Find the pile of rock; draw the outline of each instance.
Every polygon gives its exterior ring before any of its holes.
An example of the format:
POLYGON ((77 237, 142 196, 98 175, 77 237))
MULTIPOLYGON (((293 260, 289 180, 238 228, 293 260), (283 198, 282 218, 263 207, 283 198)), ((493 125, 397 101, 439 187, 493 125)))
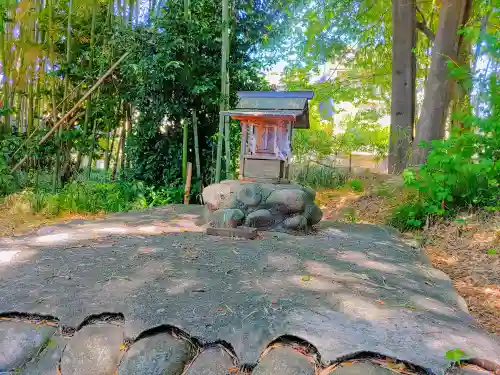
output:
POLYGON ((268 230, 287 231, 308 230, 313 225, 318 223, 322 217, 322 212, 314 202, 316 191, 296 184, 276 184, 240 181, 236 180, 228 180, 220 183, 211 185, 204 189, 203 198, 208 210, 208 222, 212 227, 223 228, 233 228, 244 226, 268 230))

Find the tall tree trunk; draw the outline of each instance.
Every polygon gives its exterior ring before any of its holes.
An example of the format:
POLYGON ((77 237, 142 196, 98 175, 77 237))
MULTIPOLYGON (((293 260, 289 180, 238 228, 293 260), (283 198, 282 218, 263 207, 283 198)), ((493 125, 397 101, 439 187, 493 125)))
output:
MULTIPOLYGON (((452 114, 462 108, 469 110, 470 106, 470 89, 466 87, 463 83, 452 79, 451 83, 452 87, 451 91, 452 95, 451 97, 452 103, 451 107, 452 111, 452 114)), ((459 37, 457 52, 457 62, 460 67, 466 68, 469 73, 474 73, 471 69, 472 58, 471 53, 471 41, 465 39, 463 33, 459 37)), ((462 17, 461 25, 466 25, 470 16, 472 5, 472 0, 466 2, 464 13, 462 17)), ((450 116, 452 120, 450 123, 450 127, 462 126, 462 122, 450 116)), ((470 80, 471 76, 469 76, 470 80)))
POLYGON ((32 133, 33 129, 34 121, 34 91, 33 87, 34 83, 34 75, 30 73, 30 82, 28 82, 28 95, 27 116, 27 136, 28 136, 32 133))
MULTIPOLYGON (((220 111, 226 110, 227 96, 230 94, 227 91, 228 87, 227 82, 227 65, 229 57, 229 7, 228 0, 222 0, 222 32, 221 61, 221 88, 220 111)), ((221 176, 222 147, 223 143, 223 137, 226 137, 226 164, 230 162, 230 151, 228 146, 230 146, 230 141, 228 138, 228 125, 225 124, 225 117, 220 114, 219 117, 219 131, 217 149, 216 171, 215 180, 216 183, 220 182, 221 176)), ((230 176, 226 176, 227 179, 230 176)))
MULTIPOLYGON (((90 49, 89 66, 89 70, 93 76, 94 45, 95 47, 95 32, 97 9, 97 0, 93 0, 92 9, 91 31, 90 42, 90 49)), ((92 96, 89 96, 86 105, 86 109, 84 123, 83 131, 86 138, 88 134, 89 125, 92 113, 92 96)), ((81 153, 79 150, 77 157, 77 168, 80 169, 81 167, 81 153)), ((89 150, 88 156, 89 158, 89 162, 91 165, 92 154, 93 156, 93 150, 89 150)), ((90 170, 87 174, 90 175, 90 170)))
MULTIPOLYGON (((125 133, 123 126, 120 130, 119 142, 116 154, 116 158, 113 167, 111 179, 114 181, 116 180, 117 169, 120 162, 120 155, 123 151, 123 145, 125 133)), ((123 153, 122 156, 123 158, 123 153)))
POLYGON ((109 139, 108 137, 107 143, 107 147, 105 151, 105 157, 104 164, 106 175, 109 171, 109 169, 110 161, 112 157, 112 151, 113 151, 117 128, 115 127, 113 130, 111 137, 110 135, 111 141, 110 143, 109 139))
POLYGON ((416 136, 413 144, 411 162, 415 165, 424 163, 429 151, 429 145, 423 148, 419 146, 423 142, 429 143, 430 141, 443 138, 445 133, 445 126, 448 110, 452 85, 448 75, 447 61, 452 60, 456 62, 457 58, 459 39, 457 35, 458 30, 468 6, 472 0, 442 0, 439 18, 439 22, 433 49, 432 59, 424 94, 424 99, 419 119, 416 128, 416 136))
MULTIPOLYGON (((182 176, 184 182, 187 175, 188 139, 188 126, 189 122, 186 117, 183 121, 183 135, 182 158, 182 176)), ((184 20, 186 23, 186 25, 189 29, 190 15, 190 0, 184 0, 184 20)), ((188 67, 190 66, 189 57, 188 44, 186 38, 185 57, 185 78, 187 82, 189 79, 189 74, 188 67)))
MULTIPOLYGON (((53 191, 56 191, 60 183, 61 158, 62 138, 63 130, 64 126, 60 126, 58 130, 58 135, 56 155, 56 160, 53 179, 53 191)), ((66 34, 66 66, 68 70, 71 62, 71 38, 72 16, 72 8, 73 4, 72 0, 69 0, 68 9, 68 18, 66 34)), ((69 72, 66 70, 64 78, 64 98, 68 97, 69 89, 69 72)), ((62 112, 65 113, 66 111, 66 102, 67 101, 63 102, 62 112)))
POLYGON ((389 173, 401 173, 406 167, 409 155, 409 151, 413 137, 413 129, 415 114, 415 93, 416 59, 413 52, 416 42, 416 9, 415 0, 393 0, 393 14, 392 18, 393 26, 392 71, 392 91, 391 114, 390 147, 388 161, 389 173))
POLYGON ((4 115, 4 121, 3 126, 0 130, 0 133, 6 133, 10 132, 10 122, 9 85, 8 48, 9 45, 8 40, 8 25, 6 21, 9 16, 9 4, 8 0, 7 0, 5 4, 5 14, 2 14, 0 21, 0 61, 2 65, 3 83, 2 87, 3 93, 3 109, 7 110, 4 115))
MULTIPOLYGON (((53 0, 48 0, 48 6, 49 28, 48 32, 49 44, 49 58, 53 72, 55 69, 55 64, 54 43, 53 6, 53 0)), ((51 108, 52 126, 56 124, 57 120, 57 116, 56 111, 57 111, 56 96, 55 87, 56 79, 53 75, 50 79, 51 97, 51 108)))

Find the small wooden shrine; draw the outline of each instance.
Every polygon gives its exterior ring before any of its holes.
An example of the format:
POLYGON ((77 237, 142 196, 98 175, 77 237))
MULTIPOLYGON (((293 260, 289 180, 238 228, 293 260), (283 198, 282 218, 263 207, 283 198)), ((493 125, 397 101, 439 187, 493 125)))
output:
POLYGON ((242 131, 241 142, 240 167, 240 180, 279 182, 287 182, 289 178, 289 166, 292 155, 292 132, 294 128, 309 129, 309 121, 308 100, 313 97, 313 91, 293 91, 285 92, 270 91, 266 92, 238 92, 239 102, 235 109, 221 112, 221 114, 229 116, 240 121, 242 131))

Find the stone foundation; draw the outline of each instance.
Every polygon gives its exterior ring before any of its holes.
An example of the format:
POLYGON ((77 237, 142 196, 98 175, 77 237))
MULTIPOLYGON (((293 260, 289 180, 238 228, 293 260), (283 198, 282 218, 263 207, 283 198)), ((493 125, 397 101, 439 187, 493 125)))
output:
POLYGON ((322 219, 322 212, 314 202, 316 191, 296 184, 276 184, 228 180, 220 183, 211 185, 204 189, 203 198, 208 210, 208 222, 212 227, 227 228, 235 228, 241 226, 253 227, 265 230, 284 231, 307 231, 322 219))

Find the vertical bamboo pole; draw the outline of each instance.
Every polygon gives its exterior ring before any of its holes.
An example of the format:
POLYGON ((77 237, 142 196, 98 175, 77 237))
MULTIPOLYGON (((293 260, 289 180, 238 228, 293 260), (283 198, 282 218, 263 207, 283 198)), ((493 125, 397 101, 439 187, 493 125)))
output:
MULTIPOLYGON (((60 178, 61 156, 61 151, 60 149, 62 145, 61 140, 64 126, 60 126, 58 129, 58 136, 56 156, 56 161, 54 170, 53 181, 53 193, 57 190, 59 183, 60 178)), ((71 37, 72 15, 72 8, 73 4, 72 0, 69 0, 68 9, 68 21, 67 25, 66 46, 66 62, 67 68, 71 61, 71 37)), ((66 98, 68 94, 69 90, 69 76, 66 70, 64 78, 64 97, 66 98)), ((63 102, 63 106, 62 111, 64 114, 66 107, 66 102, 63 102)))
MULTIPOLYGON (((226 90, 228 89, 227 82, 227 65, 229 53, 229 40, 228 29, 229 17, 228 0, 222 0, 222 41, 221 54, 222 58, 221 65, 221 94, 220 111, 224 111, 228 108, 226 106, 228 93, 226 90)), ((226 144, 226 164, 229 163, 230 151, 229 152, 230 141, 228 136, 229 124, 225 125, 225 118, 221 113, 219 116, 219 129, 217 149, 216 171, 215 180, 216 183, 220 182, 221 174, 222 149, 223 135, 225 132, 226 144)), ((226 165, 226 172, 228 170, 226 165)))
POLYGON ((8 0, 7 0, 5 4, 5 19, 2 14, 0 21, 0 61, 2 65, 3 83, 2 87, 3 91, 3 106, 7 111, 4 116, 4 125, 2 129, 0 129, 0 133, 4 132, 8 132, 10 128, 10 115, 9 111, 10 107, 9 102, 9 77, 8 70, 9 72, 8 64, 7 60, 8 60, 8 27, 6 20, 9 16, 9 4, 8 0))
POLYGON ((194 145, 196 169, 196 173, 197 179, 200 181, 200 187, 202 182, 201 179, 201 169, 200 158, 199 149, 198 128, 198 121, 196 111, 197 110, 193 109, 192 114, 193 129, 194 137, 194 145))
MULTIPOLYGON (((188 143, 188 123, 187 119, 183 119, 183 136, 182 159, 182 174, 183 180, 186 180, 187 172, 187 165, 188 143)), ((184 0, 184 21, 186 22, 186 26, 189 27, 190 15, 190 0, 184 0)), ((186 39, 185 58, 185 66, 187 67, 189 64, 189 56, 188 51, 187 40, 186 39)), ((186 82, 189 78, 189 74, 186 68, 185 72, 185 76, 186 82)))
POLYGON ((190 161, 187 166, 187 171, 185 183, 184 202, 184 204, 189 204, 190 198, 191 181, 192 177, 192 164, 190 161))
MULTIPOLYGON (((95 42, 95 32, 97 9, 97 0, 93 0, 92 7, 91 31, 90 42, 90 50, 89 65, 89 69, 92 75, 94 54, 95 42)), ((89 125, 92 112, 92 96, 89 96, 86 105, 85 117, 83 131, 85 136, 88 136, 89 125)), ((90 149, 88 155, 88 162, 90 166, 92 162, 93 149, 90 149)), ((77 157, 78 163, 77 167, 79 170, 80 166, 81 157, 79 152, 77 157)), ((90 179, 90 169, 87 165, 88 171, 87 175, 90 179)))

